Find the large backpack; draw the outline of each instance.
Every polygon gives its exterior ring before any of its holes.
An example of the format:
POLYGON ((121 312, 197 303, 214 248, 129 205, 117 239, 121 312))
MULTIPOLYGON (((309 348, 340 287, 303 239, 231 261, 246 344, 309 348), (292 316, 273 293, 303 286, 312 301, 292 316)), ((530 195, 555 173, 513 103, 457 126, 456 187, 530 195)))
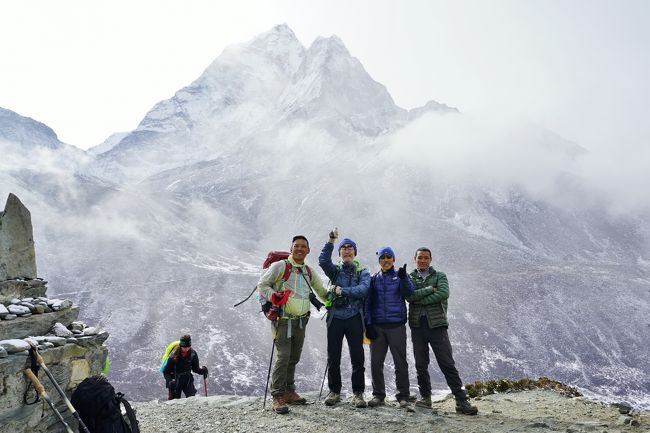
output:
POLYGON ((164 373, 164 369, 167 363, 172 351, 178 346, 180 345, 180 340, 176 340, 171 343, 167 346, 165 351, 161 359, 161 365, 159 369, 160 373, 164 373))
MULTIPOLYGON (((262 265, 262 270, 269 269, 270 265, 278 261, 283 260, 285 263, 285 269, 282 275, 282 279, 285 283, 289 278, 293 267, 288 260, 291 252, 283 251, 278 251, 274 250, 269 252, 265 260, 262 265)), ((262 312, 267 314, 271 307, 271 302, 260 294, 259 298, 262 308, 262 312)), ((234 305, 235 308, 248 300, 257 289, 256 285, 248 296, 248 297, 234 305)), ((305 265, 305 266, 310 282, 312 277, 312 272, 310 267, 305 265)))
POLYGON ((135 413, 131 406, 121 393, 115 393, 114 388, 104 376, 93 376, 85 379, 81 382, 71 396, 71 402, 79 414, 82 420, 91 433, 140 433, 135 413), (123 405, 126 413, 122 414, 121 406, 123 405))

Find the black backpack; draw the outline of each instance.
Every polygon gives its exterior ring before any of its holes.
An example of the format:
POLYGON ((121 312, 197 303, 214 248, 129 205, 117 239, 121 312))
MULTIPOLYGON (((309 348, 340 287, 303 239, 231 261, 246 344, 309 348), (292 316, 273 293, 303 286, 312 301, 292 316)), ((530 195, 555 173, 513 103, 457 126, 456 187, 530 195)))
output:
POLYGON ((71 399, 72 404, 91 433, 140 433, 135 414, 131 406, 121 393, 115 393, 114 388, 104 376, 92 376, 83 380, 72 394, 71 399), (121 414, 121 405, 125 407, 126 415, 121 414))

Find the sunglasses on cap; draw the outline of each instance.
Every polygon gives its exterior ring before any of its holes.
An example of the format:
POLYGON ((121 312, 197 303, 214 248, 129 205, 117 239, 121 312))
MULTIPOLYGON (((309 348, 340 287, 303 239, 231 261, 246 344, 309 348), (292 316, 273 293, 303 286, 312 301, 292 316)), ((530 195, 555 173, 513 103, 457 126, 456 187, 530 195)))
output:
POLYGON ((380 260, 390 259, 394 257, 388 254, 384 254, 379 257, 380 260))
POLYGON ((353 249, 355 248, 351 245, 347 244, 343 245, 342 245, 340 249, 353 249))

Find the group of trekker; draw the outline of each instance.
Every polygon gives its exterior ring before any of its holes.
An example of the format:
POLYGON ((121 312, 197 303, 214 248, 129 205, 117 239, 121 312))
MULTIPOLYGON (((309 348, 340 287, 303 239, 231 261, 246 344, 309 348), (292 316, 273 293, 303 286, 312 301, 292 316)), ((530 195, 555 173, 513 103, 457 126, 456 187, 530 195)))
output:
POLYGON ((339 264, 333 264, 332 255, 339 236, 335 228, 322 248, 319 258, 319 265, 330 281, 328 290, 320 278, 304 261, 310 250, 308 239, 301 235, 293 237, 289 257, 271 264, 261 277, 257 286, 261 297, 271 302, 276 312, 271 323, 276 355, 271 380, 272 409, 279 414, 289 413, 289 405, 306 404, 306 399, 297 393, 294 379, 296 367, 300 359, 310 314, 310 297, 314 293, 324 301, 327 308, 327 372, 329 392, 323 403, 332 407, 341 401, 341 355, 344 336, 347 341, 352 367, 351 377, 353 396, 351 404, 358 408, 384 406, 386 397, 384 374, 384 362, 389 349, 395 366, 396 398, 400 407, 407 408, 414 402, 416 406, 432 408, 429 370, 429 345, 456 401, 456 412, 474 416, 479 410, 469 402, 452 355, 452 348, 448 337, 447 304, 449 289, 446 275, 431 266, 432 256, 430 249, 422 247, 415 251, 415 270, 408 274, 405 265, 395 270, 395 251, 387 245, 377 251, 380 270, 372 275, 357 262, 357 244, 351 239, 345 238, 338 243, 339 264), (410 327, 420 399, 410 395, 407 353, 406 322, 410 327), (370 341, 370 358, 373 397, 368 401, 364 400, 365 383, 364 334, 370 341))

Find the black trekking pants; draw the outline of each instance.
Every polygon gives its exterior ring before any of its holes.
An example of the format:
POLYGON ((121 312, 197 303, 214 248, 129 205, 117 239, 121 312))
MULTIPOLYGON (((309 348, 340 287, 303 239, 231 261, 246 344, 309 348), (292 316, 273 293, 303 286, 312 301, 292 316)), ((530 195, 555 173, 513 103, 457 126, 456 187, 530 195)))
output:
POLYGON ((185 393, 185 397, 190 397, 195 395, 197 391, 193 384, 193 377, 191 371, 186 373, 180 373, 176 379, 175 387, 170 385, 169 390, 168 398, 169 400, 181 398, 181 393, 185 393))
POLYGON ((390 326, 375 325, 375 329, 377 333, 377 338, 373 340, 370 346, 372 383, 374 396, 384 400, 386 395, 384 376, 384 362, 389 349, 393 358, 395 373, 395 377, 397 392, 396 397, 398 401, 408 399, 410 395, 408 371, 406 335, 406 328, 403 324, 396 327, 390 326))
POLYGON ((411 333, 419 390, 421 397, 427 397, 431 395, 431 387, 430 376, 428 370, 430 360, 429 353, 429 344, 432 349, 439 367, 443 374, 448 385, 456 399, 467 399, 466 391, 462 389, 462 382, 455 364, 452 353, 452 347, 450 343, 446 327, 429 328, 425 316, 420 323, 420 327, 411 327, 411 333))
POLYGON ((348 319, 341 319, 333 318, 327 329, 327 339, 328 363, 329 367, 328 374, 328 385, 331 392, 340 394, 342 385, 340 368, 343 342, 344 336, 347 341, 352 367, 352 373, 351 377, 353 393, 363 393, 365 389, 364 366, 363 331, 362 316, 358 314, 348 319))

